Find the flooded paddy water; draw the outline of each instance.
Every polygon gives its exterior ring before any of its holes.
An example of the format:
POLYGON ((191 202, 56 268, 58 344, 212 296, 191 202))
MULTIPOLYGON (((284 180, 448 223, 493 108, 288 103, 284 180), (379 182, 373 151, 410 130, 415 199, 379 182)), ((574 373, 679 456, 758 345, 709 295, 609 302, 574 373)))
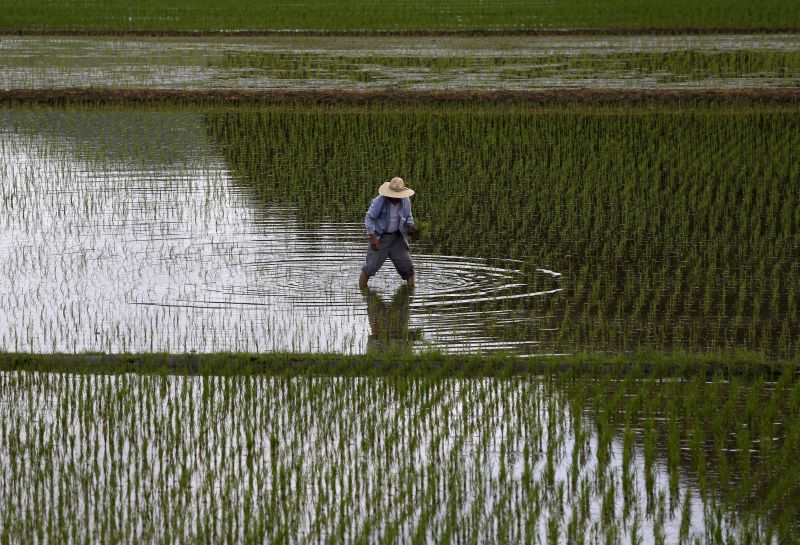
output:
POLYGON ((159 352, 282 351, 363 353, 369 350, 509 351, 520 355, 649 349, 749 349, 777 356, 795 354, 798 338, 800 166, 791 150, 798 149, 800 115, 792 109, 639 111, 495 108, 477 112, 468 107, 343 109, 295 106, 245 109, 195 108, 6 109, 0 113, 2 229, 0 236, 0 349, 17 352, 159 352), (415 217, 430 223, 429 233, 412 247, 420 282, 414 294, 399 289, 401 282, 388 264, 373 281, 371 293, 360 293, 356 281, 367 248, 362 216, 379 183, 399 173, 419 192, 413 199, 415 217))
MULTIPOLYGON (((299 219, 295 205, 259 202, 252 189, 237 182, 207 131, 202 116, 188 112, 5 112, 1 113, 3 224, 1 239, 3 293, 0 298, 0 350, 31 352, 238 352, 288 351, 361 353, 384 342, 439 350, 518 349, 527 352, 538 343, 523 338, 508 342, 486 332, 487 325, 537 319, 543 331, 553 326, 549 316, 500 307, 498 303, 555 296, 560 290, 558 272, 541 271, 535 284, 524 282, 516 260, 415 253, 419 277, 424 279, 410 298, 389 263, 373 281, 370 294, 361 293, 356 282, 366 253, 366 234, 359 214, 348 223, 299 219)), ((308 191, 324 191, 328 181, 309 179, 308 191)))
MULTIPOLYGON (((674 371, 666 379, 634 357, 622 367, 580 374, 575 368, 524 367, 557 354, 627 355, 640 351, 699 354, 758 353, 771 362, 797 360, 800 338, 800 110, 795 102, 777 104, 800 86, 800 34, 780 34, 636 35, 137 37, 4 36, 0 43, 0 353, 7 365, 0 373, 0 543, 693 543, 796 543, 800 538, 800 384, 790 365, 735 376, 674 371), (366 250, 363 214, 378 185, 398 174, 414 189, 413 211, 425 234, 412 244, 418 286, 409 290, 387 264, 365 291, 356 283, 366 250), (228 93, 213 93, 216 103, 114 103, 123 91, 142 98, 142 91, 290 91, 293 103, 221 105, 228 93), (544 104, 412 100, 421 91, 539 91, 560 99, 544 104), (490 361, 476 378, 446 366, 470 355, 499 352, 511 354, 501 374, 490 361), (407 91, 404 102, 335 103, 336 92, 407 91), (85 97, 72 105, 45 107, 12 102, 37 89, 40 97, 85 97), (738 100, 704 101, 679 91, 736 89, 738 100), (615 91, 655 90, 647 101, 610 103, 615 91), (193 364, 146 370, 166 352, 193 364), (605 105, 590 104, 593 89, 609 91, 605 105), (328 103, 312 102, 304 91, 327 91, 328 103), (573 89, 586 90, 584 103, 563 101, 573 89)), ((159 24, 189 25, 185 8, 172 6, 159 24)), ((123 26, 132 29, 157 13, 141 5, 123 26)), ((458 27, 468 24, 443 8, 425 6, 458 27)), ((318 11, 354 25, 358 13, 318 11)), ((115 21, 117 9, 90 6, 93 14, 115 21)), ((288 5, 265 8, 273 24, 288 5)), ((252 5, 225 10, 252 18, 252 5)), ((494 8, 478 2, 479 23, 494 8)), ((194 11, 203 26, 213 19, 194 11)))
POLYGON ((800 38, 797 34, 775 35, 735 35, 639 36, 509 36, 467 37, 442 36, 322 37, 297 36, 250 38, 168 38, 4 37, 0 44, 0 89, 131 88, 198 90, 420 90, 665 89, 796 88, 800 82, 800 38))

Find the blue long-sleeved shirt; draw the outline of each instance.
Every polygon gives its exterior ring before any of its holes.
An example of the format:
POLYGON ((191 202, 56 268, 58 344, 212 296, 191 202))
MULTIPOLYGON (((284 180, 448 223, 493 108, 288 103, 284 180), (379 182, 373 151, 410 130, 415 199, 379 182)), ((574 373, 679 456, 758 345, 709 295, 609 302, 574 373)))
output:
MULTIPOLYGON (((368 235, 376 234, 379 238, 387 230, 389 221, 389 201, 387 197, 380 195, 372 200, 365 216, 365 225, 368 235)), ((414 221, 411 211, 411 204, 409 198, 401 198, 400 221, 399 229, 405 241, 406 239, 406 229, 407 225, 413 225, 414 221)))

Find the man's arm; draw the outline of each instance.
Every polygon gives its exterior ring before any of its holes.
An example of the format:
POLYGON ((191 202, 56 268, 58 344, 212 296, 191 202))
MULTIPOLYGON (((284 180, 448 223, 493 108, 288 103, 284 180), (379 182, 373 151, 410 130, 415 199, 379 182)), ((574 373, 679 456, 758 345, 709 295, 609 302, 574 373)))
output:
POLYGON ((382 199, 380 196, 373 199, 365 215, 365 225, 367 233, 370 239, 370 245, 375 252, 379 249, 379 241, 375 232, 374 220, 380 213, 382 206, 382 199))
POLYGON ((380 211, 380 207, 378 206, 380 197, 375 197, 377 198, 373 199, 365 215, 365 219, 364 222, 368 237, 372 235, 376 232, 375 231, 374 221, 380 211))
POLYGON ((414 219, 411 210, 411 206, 410 199, 406 199, 407 203, 406 204, 406 231, 409 237, 413 240, 420 236, 420 232, 414 221, 414 219))

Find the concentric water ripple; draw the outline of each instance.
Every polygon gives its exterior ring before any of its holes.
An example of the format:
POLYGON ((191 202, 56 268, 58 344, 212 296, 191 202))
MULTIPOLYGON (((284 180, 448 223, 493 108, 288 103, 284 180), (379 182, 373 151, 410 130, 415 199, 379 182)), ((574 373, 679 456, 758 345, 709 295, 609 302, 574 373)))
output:
MULTIPOLYGON (((552 296, 561 290, 558 273, 539 269, 536 285, 525 283, 517 261, 491 260, 427 254, 413 254, 419 284, 405 303, 407 308, 393 308, 392 313, 410 315, 407 330, 392 332, 396 341, 408 337, 408 331, 418 331, 417 345, 440 350, 512 350, 526 353, 541 340, 519 339, 502 341, 486 333, 488 327, 510 329, 521 324, 528 326, 538 321, 543 336, 552 330, 543 318, 533 315, 530 299, 552 296)), ((285 306, 295 313, 323 310, 331 318, 347 319, 370 312, 364 296, 357 288, 356 281, 366 254, 366 237, 362 227, 357 225, 326 225, 316 228, 296 226, 288 228, 285 222, 268 221, 261 224, 279 237, 254 240, 244 253, 254 258, 241 264, 248 271, 246 284, 225 283, 229 275, 221 275, 218 283, 206 285, 202 303, 216 308, 264 307, 285 306)), ((388 260, 371 282, 371 291, 387 306, 403 284, 388 260)))

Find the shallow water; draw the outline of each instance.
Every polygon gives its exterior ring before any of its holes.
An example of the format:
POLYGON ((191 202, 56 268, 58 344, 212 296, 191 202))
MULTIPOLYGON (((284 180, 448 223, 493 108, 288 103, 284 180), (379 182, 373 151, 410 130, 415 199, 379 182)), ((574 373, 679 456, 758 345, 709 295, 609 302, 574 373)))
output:
POLYGON ((518 261, 414 253, 419 284, 413 295, 398 291, 401 281, 388 262, 371 284, 374 293, 362 295, 356 282, 366 251, 366 238, 362 224, 302 223, 293 207, 267 206, 232 179, 225 162, 208 139, 201 117, 190 112, 37 112, 7 111, 0 113, 0 218, 0 283, 8 287, 0 293, 0 350, 40 352, 137 352, 304 351, 359 353, 369 350, 413 350, 431 348, 444 351, 509 350, 521 353, 542 352, 541 343, 552 335, 554 316, 537 314, 536 299, 558 297, 561 290, 559 273, 542 269, 534 282, 523 282, 518 261), (508 339, 503 330, 527 323, 541 332, 539 337, 508 339), (526 300, 524 305, 504 304, 526 300))
POLYGON ((630 89, 796 87, 800 82, 800 68, 795 57, 800 49, 800 38, 796 35, 718 35, 710 36, 508 37, 330 37, 322 38, 290 37, 201 39, 181 38, 140 38, 132 39, 33 37, 4 37, 0 44, 0 89, 33 88, 37 89, 87 87, 185 89, 398 90, 520 90, 580 88, 593 89, 625 88, 630 89), (674 54, 695 54, 694 60, 663 64, 664 59, 674 54), (739 59, 725 61, 724 55, 740 55, 739 59))

